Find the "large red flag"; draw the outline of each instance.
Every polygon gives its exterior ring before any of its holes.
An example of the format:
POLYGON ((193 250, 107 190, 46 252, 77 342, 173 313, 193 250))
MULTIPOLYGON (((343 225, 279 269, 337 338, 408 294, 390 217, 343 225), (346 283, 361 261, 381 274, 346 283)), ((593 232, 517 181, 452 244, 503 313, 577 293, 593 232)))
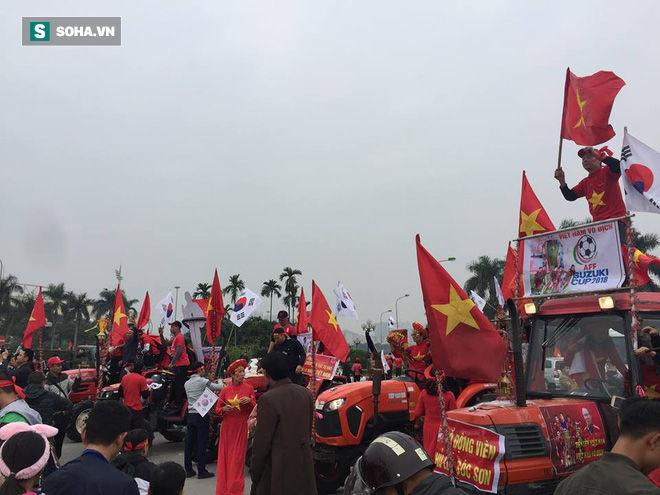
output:
POLYGON ((313 280, 312 282, 312 309, 310 315, 309 322, 312 328, 314 339, 322 342, 329 353, 337 358, 341 361, 345 361, 349 352, 349 347, 338 323, 336 318, 326 300, 323 294, 313 280))
MULTIPOLYGON (((648 272, 651 264, 655 264, 656 266, 660 266, 660 259, 646 254, 634 247, 633 254, 633 261, 635 281, 635 286, 640 286, 647 283, 651 280, 648 272)), ((626 265, 628 267, 628 255, 627 246, 622 246, 623 258, 626 265)))
MULTIPOLYGON (((516 274, 515 253, 510 244, 509 245, 507 251, 505 266, 502 283, 502 293, 505 300, 511 299, 515 298, 515 280, 516 274)), ((522 290, 522 286, 520 286, 519 290, 522 290)))
POLYGON ((138 318, 137 325, 137 329, 141 329, 148 325, 150 318, 150 296, 147 290, 143 304, 138 318))
POLYGON ((554 231, 555 228, 547 213, 538 199, 527 179, 525 171, 523 171, 522 180, 522 186, 519 221, 519 237, 524 237, 548 231, 554 231))
POLYGON ((36 330, 45 326, 46 322, 45 312, 42 292, 42 288, 40 287, 37 297, 23 336, 22 343, 24 348, 31 348, 33 335, 36 330))
POLYGON ((447 375, 459 378, 486 381, 497 381, 503 366, 507 346, 490 322, 446 271, 421 244, 419 234, 416 238, 418 265, 425 309, 428 321, 431 350, 434 366, 445 371, 447 375))
POLYGON ((220 336, 222 328, 222 320, 225 314, 225 309, 218 274, 216 269, 207 308, 206 315, 206 335, 208 343, 213 343, 218 336, 220 336))
POLYGON ((129 329, 127 320, 125 306, 119 285, 117 288, 113 313, 112 324, 112 342, 114 346, 120 345, 129 329))
POLYGON ((612 72, 606 71, 601 71, 589 76, 577 77, 567 68, 562 122, 561 138, 571 140, 580 145, 591 146, 606 142, 616 135, 609 122, 609 118, 614 101, 621 88, 625 85, 624 81, 612 72))
POLYGON ((308 319, 307 315, 306 302, 304 294, 304 289, 301 289, 301 294, 298 301, 298 309, 296 317, 296 334, 303 334, 309 332, 308 325, 308 319))

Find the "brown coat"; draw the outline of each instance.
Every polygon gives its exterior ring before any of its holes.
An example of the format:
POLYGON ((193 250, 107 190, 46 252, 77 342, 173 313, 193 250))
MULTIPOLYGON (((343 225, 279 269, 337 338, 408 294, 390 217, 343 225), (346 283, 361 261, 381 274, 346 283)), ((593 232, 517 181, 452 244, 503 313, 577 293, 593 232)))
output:
POLYGON ((252 493, 258 495, 313 495, 317 494, 311 443, 311 434, 313 407, 313 396, 307 389, 293 383, 286 378, 275 383, 259 400, 257 414, 257 425, 253 436, 252 457, 250 473, 253 484, 252 493))

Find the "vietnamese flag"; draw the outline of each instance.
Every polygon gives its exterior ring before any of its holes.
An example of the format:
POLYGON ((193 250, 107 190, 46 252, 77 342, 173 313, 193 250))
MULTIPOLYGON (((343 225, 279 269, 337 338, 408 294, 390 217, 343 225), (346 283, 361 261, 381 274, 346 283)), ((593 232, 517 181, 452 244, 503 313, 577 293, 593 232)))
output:
POLYGON ((118 285, 116 293, 112 322, 112 342, 114 346, 120 345, 129 329, 126 314, 125 306, 119 285, 118 285))
POLYGON ((304 289, 301 289, 301 294, 298 301, 298 308, 296 318, 296 334, 304 334, 309 332, 308 325, 308 320, 306 307, 306 303, 304 293, 304 289))
MULTIPOLYGON (((637 287, 646 284, 651 280, 648 272, 651 264, 655 264, 656 266, 660 266, 660 259, 646 254, 634 247, 633 254, 633 260, 635 284, 637 287)), ((623 245, 622 249, 625 265, 628 266, 628 255, 627 246, 623 245)))
POLYGON ((212 344, 217 337, 221 335, 222 325, 222 320, 225 314, 225 309, 222 297, 222 291, 220 285, 218 274, 216 268, 210 296, 208 300, 206 315, 206 333, 207 341, 212 344))
POLYGON ((432 356, 434 365, 450 376, 471 380, 490 381, 498 381, 504 362, 507 345, 486 317, 445 270, 421 244, 419 234, 416 239, 418 265, 425 309, 427 315, 432 356))
POLYGON ((527 179, 525 171, 523 171, 519 223, 519 237, 524 237, 544 232, 556 230, 547 213, 538 199, 527 179))
POLYGON ((42 289, 40 286, 38 294, 35 300, 35 303, 25 330, 23 336, 22 343, 24 348, 31 348, 33 335, 35 331, 45 326, 46 322, 45 311, 42 293, 42 289))
POLYGON ((609 118, 615 98, 626 83, 612 72, 606 71, 600 71, 589 76, 577 77, 567 67, 562 119, 561 138, 574 141, 577 145, 591 146, 606 142, 616 135, 609 122, 609 118))
POLYGON ((141 329, 148 325, 150 318, 150 296, 147 290, 143 304, 138 318, 137 325, 137 329, 141 329))
POLYGON ((313 339, 322 342, 329 353, 337 358, 341 361, 345 361, 349 352, 349 347, 338 323, 336 318, 326 300, 323 294, 314 281, 312 281, 312 308, 309 321, 312 327, 313 335, 313 339))

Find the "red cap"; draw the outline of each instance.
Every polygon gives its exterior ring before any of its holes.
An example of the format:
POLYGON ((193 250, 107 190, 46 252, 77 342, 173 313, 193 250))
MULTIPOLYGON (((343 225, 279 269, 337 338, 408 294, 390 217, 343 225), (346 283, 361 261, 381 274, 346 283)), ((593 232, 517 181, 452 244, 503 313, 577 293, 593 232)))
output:
POLYGON ((59 358, 59 356, 53 356, 47 360, 47 367, 49 368, 56 364, 61 364, 65 362, 65 361, 59 358))

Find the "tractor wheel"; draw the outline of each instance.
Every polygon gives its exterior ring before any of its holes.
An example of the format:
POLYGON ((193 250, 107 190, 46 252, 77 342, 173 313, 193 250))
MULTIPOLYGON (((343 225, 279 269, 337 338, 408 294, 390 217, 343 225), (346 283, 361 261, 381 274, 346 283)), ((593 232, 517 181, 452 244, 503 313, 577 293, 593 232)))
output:
POLYGON ((315 462, 315 469, 317 489, 320 495, 335 493, 345 482, 346 479, 350 473, 351 464, 349 459, 344 459, 330 463, 315 462))
POLYGON ((82 438, 81 437, 82 430, 86 424, 90 412, 94 405, 94 402, 90 400, 85 400, 74 405, 72 412, 71 420, 67 435, 72 442, 81 442, 82 438))

